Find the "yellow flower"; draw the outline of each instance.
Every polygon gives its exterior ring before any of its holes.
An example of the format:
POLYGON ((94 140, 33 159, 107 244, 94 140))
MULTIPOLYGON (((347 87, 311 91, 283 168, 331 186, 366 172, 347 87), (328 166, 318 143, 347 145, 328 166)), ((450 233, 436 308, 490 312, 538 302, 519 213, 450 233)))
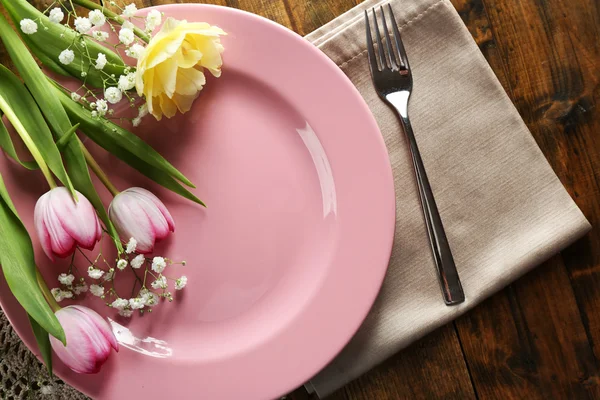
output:
POLYGON ((206 81, 203 71, 207 69, 214 77, 219 77, 221 73, 222 60, 221 55, 224 49, 220 42, 220 36, 226 34, 223 30, 207 23, 191 23, 168 18, 159 33, 154 36, 137 62, 136 87, 138 95, 145 96, 149 112, 159 121, 163 115, 169 118, 173 117, 178 110, 182 113, 188 112, 206 81))

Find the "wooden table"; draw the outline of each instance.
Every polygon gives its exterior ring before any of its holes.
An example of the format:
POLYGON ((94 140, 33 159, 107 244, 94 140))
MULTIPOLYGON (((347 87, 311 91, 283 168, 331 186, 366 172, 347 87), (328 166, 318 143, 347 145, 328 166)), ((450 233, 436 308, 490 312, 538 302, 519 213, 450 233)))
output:
MULTIPOLYGON (((600 398, 600 347, 594 346, 600 342, 600 112, 597 106, 600 99, 600 2, 596 0, 451 0, 560 179, 595 228, 589 235, 456 321, 431 334, 333 395, 332 400, 353 399, 575 399, 600 398)), ((214 0, 203 2, 236 7, 262 15, 305 35, 359 3, 361 0, 214 0)), ((187 1, 163 0, 136 0, 138 7, 187 1)), ((310 398, 303 389, 297 389, 288 399, 303 400, 310 398)))

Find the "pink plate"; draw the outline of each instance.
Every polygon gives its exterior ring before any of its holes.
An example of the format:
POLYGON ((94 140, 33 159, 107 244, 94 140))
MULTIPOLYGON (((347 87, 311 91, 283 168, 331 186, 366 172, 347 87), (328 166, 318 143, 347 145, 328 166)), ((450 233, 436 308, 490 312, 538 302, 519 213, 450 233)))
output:
MULTIPOLYGON (((63 380, 96 399, 269 399, 283 395, 311 378, 341 350, 362 323, 380 288, 390 255, 394 230, 395 208, 393 180, 386 148, 367 105, 341 70, 316 48, 291 31, 261 17, 229 8, 205 5, 176 5, 156 7, 168 16, 189 21, 207 21, 226 30, 223 77, 210 80, 190 113, 156 124, 149 116, 137 131, 198 186, 193 192, 208 204, 207 210, 160 188, 88 140, 87 144, 118 188, 141 185, 155 192, 167 205, 176 220, 176 233, 158 247, 157 253, 178 260, 186 259, 188 265, 171 267, 170 276, 188 275, 189 283, 173 303, 160 304, 152 314, 124 320, 102 304, 101 300, 88 294, 83 302, 109 318, 122 349, 110 358, 99 375, 75 375, 55 358, 55 371, 63 380)), ((46 190, 42 175, 21 169, 5 157, 0 157, 0 170, 29 232, 33 233, 33 207, 38 197, 46 190)), ((1 281, 0 304, 24 342, 37 352, 25 314, 1 281)), ((57 286, 57 273, 65 271, 69 260, 50 264, 33 237, 39 267, 50 286, 57 286)), ((77 259, 82 272, 87 266, 82 259, 77 259)), ((105 204, 111 201, 102 187, 105 204)))

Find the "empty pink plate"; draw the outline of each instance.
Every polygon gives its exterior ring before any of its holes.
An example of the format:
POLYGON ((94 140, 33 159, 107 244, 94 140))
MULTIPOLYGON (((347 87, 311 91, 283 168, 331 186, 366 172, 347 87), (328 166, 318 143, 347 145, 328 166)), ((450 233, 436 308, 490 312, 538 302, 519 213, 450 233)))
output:
MULTIPOLYGON (((137 131, 198 186, 193 192, 207 203, 206 209, 160 188, 89 141, 85 142, 120 189, 139 185, 154 191, 167 205, 176 221, 176 233, 158 247, 157 253, 178 260, 186 259, 188 265, 171 267, 170 276, 188 275, 189 283, 173 303, 160 304, 152 314, 124 320, 90 294, 82 302, 109 318, 122 349, 106 363, 100 374, 89 376, 72 373, 55 357, 55 373, 66 382, 96 399, 269 399, 283 395, 311 378, 341 350, 362 323, 378 292, 388 264, 394 231, 395 211, 393 179, 384 142, 366 103, 340 69, 317 49, 296 34, 268 20, 230 8, 192 4, 156 7, 167 16, 190 21, 206 21, 226 30, 223 76, 210 80, 190 113, 157 124, 149 116, 137 131)), ((33 207, 39 195, 46 191, 41 174, 21 169, 5 157, 0 157, 0 170, 28 230, 33 233, 33 207)), ((0 303, 25 344, 38 353, 25 314, 1 281, 0 303)), ((50 263, 33 237, 38 263, 49 286, 57 286, 56 275, 65 271, 68 261, 50 263)), ((110 202, 107 192, 98 185, 106 203, 110 202)), ((81 261, 79 265, 83 272, 88 266, 81 261)))

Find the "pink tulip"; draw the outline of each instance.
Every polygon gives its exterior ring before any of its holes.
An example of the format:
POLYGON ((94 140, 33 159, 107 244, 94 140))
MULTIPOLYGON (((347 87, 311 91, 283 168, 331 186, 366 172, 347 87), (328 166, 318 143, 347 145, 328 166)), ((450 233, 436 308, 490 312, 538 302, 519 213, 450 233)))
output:
POLYGON ((34 217, 35 227, 43 249, 47 256, 54 261, 54 256, 65 257, 73 253, 77 245, 90 251, 100 239, 102 234, 101 226, 93 206, 81 193, 77 192, 78 202, 74 201, 68 189, 64 187, 56 187, 40 197, 35 206, 34 217))
POLYGON ((66 347, 58 340, 50 335, 51 347, 64 364, 77 373, 84 373, 88 374, 97 373, 110 355, 112 347, 118 352, 118 343, 107 321, 94 311, 86 307, 75 305, 60 309, 54 313, 64 329, 66 337, 66 347))
POLYGON ((113 200, 109 207, 109 216, 116 228, 122 240, 126 242, 133 237, 137 241, 136 252, 145 254, 152 252, 156 241, 162 240, 175 230, 174 220, 165 206, 154 194, 142 188, 134 187, 126 190, 118 194, 113 200))

